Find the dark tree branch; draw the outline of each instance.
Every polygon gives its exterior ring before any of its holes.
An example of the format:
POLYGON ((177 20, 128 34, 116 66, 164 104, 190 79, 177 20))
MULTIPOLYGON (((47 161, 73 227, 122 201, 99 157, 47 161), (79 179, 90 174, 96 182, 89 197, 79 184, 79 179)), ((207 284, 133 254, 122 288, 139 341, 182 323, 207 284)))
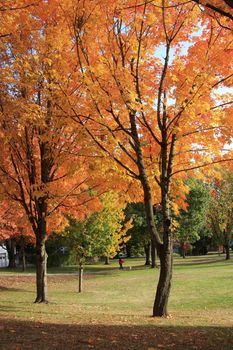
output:
POLYGON ((170 177, 174 176, 176 174, 183 172, 185 172, 201 168, 206 167, 211 165, 220 163, 225 162, 233 161, 233 158, 228 158, 230 159, 221 159, 219 160, 206 163, 200 164, 199 165, 188 168, 183 169, 179 170, 176 171, 171 174, 170 177))
MULTIPOLYGON (((191 0, 194 2, 198 4, 206 7, 218 13, 223 16, 232 20, 233 20, 233 15, 229 12, 227 12, 219 7, 214 6, 211 2, 209 2, 205 4, 201 3, 203 2, 199 0, 191 0)), ((233 4, 232 1, 227 0, 224 1, 229 7, 233 8, 233 4)))
POLYGON ((230 102, 226 102, 216 106, 211 107, 210 110, 213 110, 217 108, 223 107, 227 105, 233 104, 233 101, 228 101, 230 102))
POLYGON ((9 6, 1 6, 0 8, 0 12, 10 11, 21 10, 26 9, 30 7, 39 5, 41 2, 41 0, 40 1, 32 3, 27 5, 15 7, 9 6))

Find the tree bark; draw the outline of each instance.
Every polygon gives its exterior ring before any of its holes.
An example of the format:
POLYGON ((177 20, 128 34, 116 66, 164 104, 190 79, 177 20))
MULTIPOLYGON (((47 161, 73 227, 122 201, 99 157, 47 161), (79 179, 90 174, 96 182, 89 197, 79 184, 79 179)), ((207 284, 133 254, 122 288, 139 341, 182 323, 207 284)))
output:
POLYGON ((42 216, 41 220, 36 236, 36 277, 37 295, 35 301, 35 303, 46 303, 48 302, 47 295, 47 255, 45 246, 46 228, 46 223, 42 216))
POLYGON ((153 207, 151 198, 150 193, 146 193, 146 185, 144 188, 144 197, 146 209, 147 219, 148 224, 151 236, 156 246, 158 253, 160 261, 160 273, 156 293, 153 309, 153 317, 157 316, 161 317, 168 316, 168 311, 167 309, 170 292, 172 277, 172 272, 173 252, 172 245, 170 224, 169 213, 169 206, 168 195, 166 191, 162 200, 163 220, 163 243, 160 243, 158 239, 158 232, 156 231, 156 238, 154 230, 156 230, 153 216, 153 207))
POLYGON ((22 255, 22 271, 25 271, 26 269, 26 260, 25 251, 23 248, 22 255))
POLYGON ((156 258, 156 245, 153 239, 151 239, 151 268, 155 268, 157 267, 156 258))
POLYGON ((153 316, 168 316, 168 311, 167 309, 168 305, 168 301, 170 293, 172 276, 172 252, 170 251, 165 251, 163 248, 159 255, 160 261, 160 272, 159 281, 157 287, 156 295, 154 303, 153 312, 153 316))
POLYGON ((150 266, 151 265, 150 258, 150 243, 148 243, 144 245, 145 257, 146 258, 145 263, 146 266, 150 266))
MULTIPOLYGON (((161 174, 160 178, 161 196, 162 213, 163 231, 163 245, 158 247, 158 252, 160 260, 160 274, 155 298, 153 310, 153 316, 157 316, 161 317, 164 316, 168 316, 168 301, 170 293, 172 277, 173 257, 173 247, 171 227, 170 204, 170 177, 172 172, 172 168, 174 155, 174 148, 176 140, 176 134, 172 135, 172 139, 170 149, 168 152, 167 134, 166 123, 164 120, 162 131, 161 156, 161 174)), ((164 112, 163 116, 166 121, 166 113, 164 112)))
POLYGON ((105 265, 109 265, 109 256, 106 256, 105 259, 105 265))
POLYGON ((126 250, 127 258, 131 258, 131 245, 127 244, 126 245, 126 250))
POLYGON ((79 269, 79 285, 78 292, 81 293, 83 289, 83 265, 80 264, 79 269))
POLYGON ((26 269, 26 263, 25 248, 25 241, 23 235, 20 239, 20 257, 22 265, 22 271, 25 271, 26 269))
MULTIPOLYGON (((37 294, 36 298, 35 303, 48 303, 47 292, 47 255, 45 246, 45 242, 47 233, 47 224, 46 220, 48 212, 48 198, 46 192, 36 199, 36 210, 37 214, 36 223, 36 228, 35 226, 34 231, 36 238, 36 270, 37 290, 37 294)), ((43 194, 44 189, 44 185, 49 183, 51 181, 50 172, 52 168, 53 164, 53 159, 51 159, 51 150, 49 145, 47 141, 42 141, 39 146, 40 146, 41 175, 41 189, 43 194)), ((50 99, 47 102, 47 110, 46 127, 49 129, 52 112, 52 105, 50 99)), ((41 129, 41 135, 44 135, 45 130, 41 129)))
POLYGON ((225 244, 227 245, 224 245, 226 256, 226 260, 229 260, 230 258, 230 249, 229 244, 225 244))
MULTIPOLYGON (((155 225, 154 218, 153 203, 151 189, 145 166, 139 137, 136 124, 135 113, 131 113, 130 116, 131 130, 134 141, 135 150, 137 155, 137 162, 139 173, 139 178, 143 188, 145 209, 148 228, 151 237, 155 243, 160 259, 160 274, 155 299, 153 310, 153 316, 168 316, 167 307, 171 284, 172 276, 172 253, 173 253, 171 236, 169 204, 170 182, 170 177, 172 172, 172 168, 174 155, 174 148, 176 140, 176 134, 172 135, 172 139, 169 150, 168 147, 167 122, 166 110, 163 114, 163 125, 159 125, 161 130, 162 140, 160 144, 161 148, 161 172, 160 179, 158 180, 161 192, 161 198, 163 226, 163 237, 162 241, 160 235, 155 225)), ((166 72, 166 67, 168 60, 168 56, 169 48, 168 48, 165 68, 164 72, 166 72)))
POLYGON ((6 240, 6 247, 8 255, 9 262, 8 264, 8 268, 16 268, 16 242, 14 238, 13 238, 6 240))
POLYGON ((26 261, 25 250, 24 243, 22 243, 23 245, 21 247, 21 253, 20 251, 21 257, 22 269, 23 273, 26 269, 26 261))
POLYGON ((231 232, 230 231, 228 226, 227 229, 225 229, 223 233, 224 239, 224 248, 226 256, 226 260, 229 260, 230 258, 230 244, 229 233, 227 232, 231 232))
MULTIPOLYGON (((198 4, 202 5, 216 12, 222 16, 230 19, 233 20, 233 17, 231 13, 230 12, 230 8, 228 12, 227 8, 225 11, 224 7, 216 6, 209 1, 210 2, 204 2, 200 0, 191 0, 198 4)), ((232 0, 223 0, 223 2, 231 8, 233 8, 233 5, 232 0)))

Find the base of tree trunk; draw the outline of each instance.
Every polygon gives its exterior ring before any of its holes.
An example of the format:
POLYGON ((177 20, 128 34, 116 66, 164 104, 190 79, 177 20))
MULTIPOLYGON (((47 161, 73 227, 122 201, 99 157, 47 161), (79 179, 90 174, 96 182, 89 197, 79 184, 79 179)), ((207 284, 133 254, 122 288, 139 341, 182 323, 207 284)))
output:
POLYGON ((37 297, 34 302, 35 303, 41 303, 48 304, 48 300, 43 300, 45 299, 39 298, 37 297))
POLYGON ((156 295, 153 308, 153 316, 156 317, 169 317, 169 314, 167 308, 168 300, 170 292, 172 276, 172 250, 168 251, 164 250, 166 251, 160 253, 160 274, 157 288, 156 293, 156 295))
POLYGON ((156 264, 157 265, 151 265, 151 268, 158 268, 160 267, 156 264))

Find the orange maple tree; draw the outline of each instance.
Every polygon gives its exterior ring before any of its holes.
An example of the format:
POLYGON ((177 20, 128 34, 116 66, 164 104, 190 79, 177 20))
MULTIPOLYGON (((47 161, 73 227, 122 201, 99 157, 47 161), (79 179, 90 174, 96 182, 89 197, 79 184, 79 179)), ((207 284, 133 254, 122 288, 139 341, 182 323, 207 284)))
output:
POLYGON ((18 204, 15 202, 13 203, 5 200, 1 201, 0 222, 0 244, 4 245, 7 251, 8 255, 8 268, 16 268, 16 256, 17 252, 15 247, 18 246, 18 255, 21 259, 23 272, 26 268, 25 249, 26 244, 34 244, 35 238, 30 227, 18 204))
POLYGON ((76 120, 105 155, 114 162, 116 166, 122 169, 122 176, 133 178, 139 187, 138 198, 143 197, 146 211, 148 227, 157 247, 160 260, 160 275, 153 310, 153 316, 163 316, 168 314, 167 306, 172 276, 172 226, 171 211, 181 204, 184 190, 183 180, 191 170, 196 175, 201 173, 196 170, 213 164, 231 160, 230 150, 222 152, 226 144, 231 142, 232 128, 231 110, 232 102, 230 93, 222 87, 229 87, 232 82, 230 59, 232 52, 232 44, 229 31, 221 26, 192 2, 162 1, 158 4, 154 1, 139 3, 135 1, 93 2, 90 7, 81 1, 73 7, 71 19, 73 23, 73 38, 76 42, 77 59, 89 99, 89 105, 76 116, 76 120), (156 203, 162 203, 163 228, 161 234, 153 221, 153 208, 156 203))
POLYGON ((127 190, 132 200, 144 200, 149 230, 158 250, 160 261, 160 275, 153 310, 154 317, 168 315, 167 306, 172 276, 172 225, 171 212, 177 210, 182 205, 186 189, 182 182, 190 171, 195 177, 200 175, 199 169, 211 169, 210 165, 228 161, 232 158, 230 146, 232 131, 232 98, 228 89, 231 85, 233 75, 231 71, 232 41, 230 36, 231 14, 228 1, 200 1, 148 0, 142 2, 134 0, 114 1, 55 0, 40 2, 16 1, 13 21, 9 6, 4 1, 2 7, 9 7, 4 17, 6 30, 1 36, 1 133, 2 153, 0 161, 1 186, 7 198, 18 202, 24 210, 37 238, 37 301, 46 301, 44 277, 45 256, 44 243, 48 225, 53 228, 61 211, 72 209, 75 203, 82 205, 82 214, 88 207, 82 203, 91 203, 93 188, 99 188, 101 180, 97 175, 106 172, 106 184, 112 184, 116 173, 118 177, 117 187, 127 190), (162 231, 155 225, 153 215, 154 205, 161 203, 163 220, 162 231), (15 10, 20 7, 20 14, 15 10))
POLYGON ((65 112, 62 107, 68 107, 66 95, 71 94, 73 90, 77 91, 77 87, 70 83, 71 75, 76 73, 72 69, 72 60, 67 57, 70 47, 66 44, 66 40, 68 31, 62 26, 63 20, 59 17, 59 13, 53 11, 54 7, 46 2, 41 2, 39 7, 35 6, 26 7, 13 17, 17 21, 12 24, 17 30, 1 39, 1 85, 0 122, 1 126, 0 141, 1 145, 0 166, 0 187, 5 199, 10 202, 17 203, 17 208, 30 225, 36 239, 37 264, 36 268, 37 284, 37 294, 35 302, 47 302, 46 261, 45 241, 48 233, 61 227, 64 222, 63 213, 71 212, 80 219, 91 209, 99 210, 100 204, 96 196, 104 181, 96 175, 93 159, 92 169, 86 157, 88 145, 81 129, 67 122, 67 114, 72 113, 71 109, 65 112))

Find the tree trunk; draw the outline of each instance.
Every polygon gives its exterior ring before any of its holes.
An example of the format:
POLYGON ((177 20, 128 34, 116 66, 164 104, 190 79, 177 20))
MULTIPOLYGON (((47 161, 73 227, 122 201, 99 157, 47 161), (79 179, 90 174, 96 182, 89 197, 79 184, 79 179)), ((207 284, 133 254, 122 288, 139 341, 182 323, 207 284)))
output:
POLYGON ((80 264, 79 267, 79 287, 78 292, 81 293, 83 289, 83 265, 80 264))
POLYGON ((8 264, 8 268, 16 268, 16 242, 14 238, 6 240, 6 247, 8 255, 9 262, 8 264))
POLYGON ((145 264, 146 266, 150 266, 151 265, 150 258, 150 243, 148 243, 144 245, 145 257, 146 257, 145 264))
POLYGON ((153 310, 153 316, 157 316, 161 317, 164 316, 168 316, 168 311, 167 309, 170 292, 172 278, 173 256, 173 244, 171 236, 171 225, 169 211, 169 204, 168 195, 165 190, 162 194, 162 200, 163 222, 163 246, 159 247, 158 251, 160 262, 160 274, 156 293, 153 310))
POLYGON ((25 241, 23 235, 20 240, 20 257, 22 265, 22 271, 25 271, 26 269, 26 263, 25 248, 25 241))
MULTIPOLYGON (((169 202, 170 181, 170 177, 172 173, 172 169, 174 154, 174 148, 176 139, 176 135, 172 135, 172 140, 169 148, 168 145, 167 122, 167 116, 164 108, 162 121, 159 126, 161 130, 162 140, 160 144, 161 150, 161 171, 160 178, 157 180, 161 189, 163 228, 163 239, 161 239, 159 232, 155 226, 154 217, 152 193, 144 162, 140 139, 137 128, 135 113, 131 111, 130 116, 131 130, 134 141, 135 150, 137 155, 137 162, 139 173, 139 178, 143 188, 144 196, 144 200, 148 229, 151 236, 156 245, 160 260, 160 274, 153 310, 153 316, 167 316, 167 307, 170 290, 172 275, 172 246, 170 225, 169 202)), ((168 58, 169 48, 167 48, 167 56, 168 58)), ((162 91, 162 87, 160 87, 160 92, 162 91)))
POLYGON ((153 317, 157 316, 161 317, 169 315, 167 309, 172 277, 172 263, 173 251, 172 246, 170 225, 167 196, 164 204, 165 208, 163 215, 163 244, 159 243, 159 239, 155 237, 154 232, 156 229, 154 225, 154 219, 152 224, 152 218, 151 214, 153 210, 152 200, 145 195, 145 202, 147 218, 148 226, 151 233, 151 237, 156 245, 160 261, 160 274, 158 283, 156 293, 153 309, 153 317))
POLYGON ((37 294, 36 298, 35 303, 46 303, 48 302, 47 297, 47 255, 45 247, 45 236, 40 234, 38 234, 36 238, 36 278, 37 294))
POLYGON ((158 284, 156 292, 155 300, 153 308, 153 316, 167 316, 167 307, 170 290, 172 273, 172 261, 171 246, 168 244, 170 240, 170 230, 169 228, 170 224, 167 207, 168 207, 168 201, 162 202, 162 206, 164 206, 166 210, 163 210, 163 225, 164 229, 163 238, 163 242, 162 242, 158 231, 155 226, 153 210, 153 204, 152 200, 151 191, 146 174, 142 172, 145 169, 142 169, 141 180, 143 186, 144 192, 144 200, 148 229, 155 244, 159 255, 160 261, 160 275, 158 284))
POLYGON ((21 256, 22 260, 22 271, 25 271, 26 269, 26 259, 24 246, 23 245, 22 252, 22 258, 21 256))
POLYGON ((126 244, 126 250, 127 258, 131 258, 131 245, 130 244, 126 244))
POLYGON ((229 244, 227 244, 224 246, 226 255, 226 260, 229 260, 230 258, 230 251, 229 244))
POLYGON ((109 265, 109 256, 106 256, 105 259, 105 265, 109 265))
MULTIPOLYGON (((173 247, 171 227, 170 204, 170 176, 172 172, 172 167, 174 155, 174 148, 176 140, 176 134, 172 135, 172 139, 169 153, 168 151, 167 134, 166 126, 162 130, 161 161, 162 159, 161 168, 160 184, 161 190, 161 202, 162 210, 163 232, 163 245, 158 248, 158 252, 160 260, 160 274, 157 288, 153 310, 153 316, 168 316, 168 311, 167 309, 170 292, 172 278, 173 256, 173 247)), ((166 112, 163 117, 166 118, 166 112)))
POLYGON ((226 256, 226 260, 229 260, 230 258, 230 244, 229 235, 228 231, 229 233, 229 228, 226 229, 226 231, 225 229, 223 233, 224 237, 224 248, 226 256))
POLYGON ((172 252, 167 251, 163 251, 159 254, 160 260, 160 273, 159 280, 157 288, 155 300, 153 310, 153 316, 168 316, 167 305, 168 307, 168 300, 170 292, 172 276, 172 252))
POLYGON ((156 261, 156 247, 155 243, 153 239, 151 239, 151 268, 155 268, 158 267, 156 261))

